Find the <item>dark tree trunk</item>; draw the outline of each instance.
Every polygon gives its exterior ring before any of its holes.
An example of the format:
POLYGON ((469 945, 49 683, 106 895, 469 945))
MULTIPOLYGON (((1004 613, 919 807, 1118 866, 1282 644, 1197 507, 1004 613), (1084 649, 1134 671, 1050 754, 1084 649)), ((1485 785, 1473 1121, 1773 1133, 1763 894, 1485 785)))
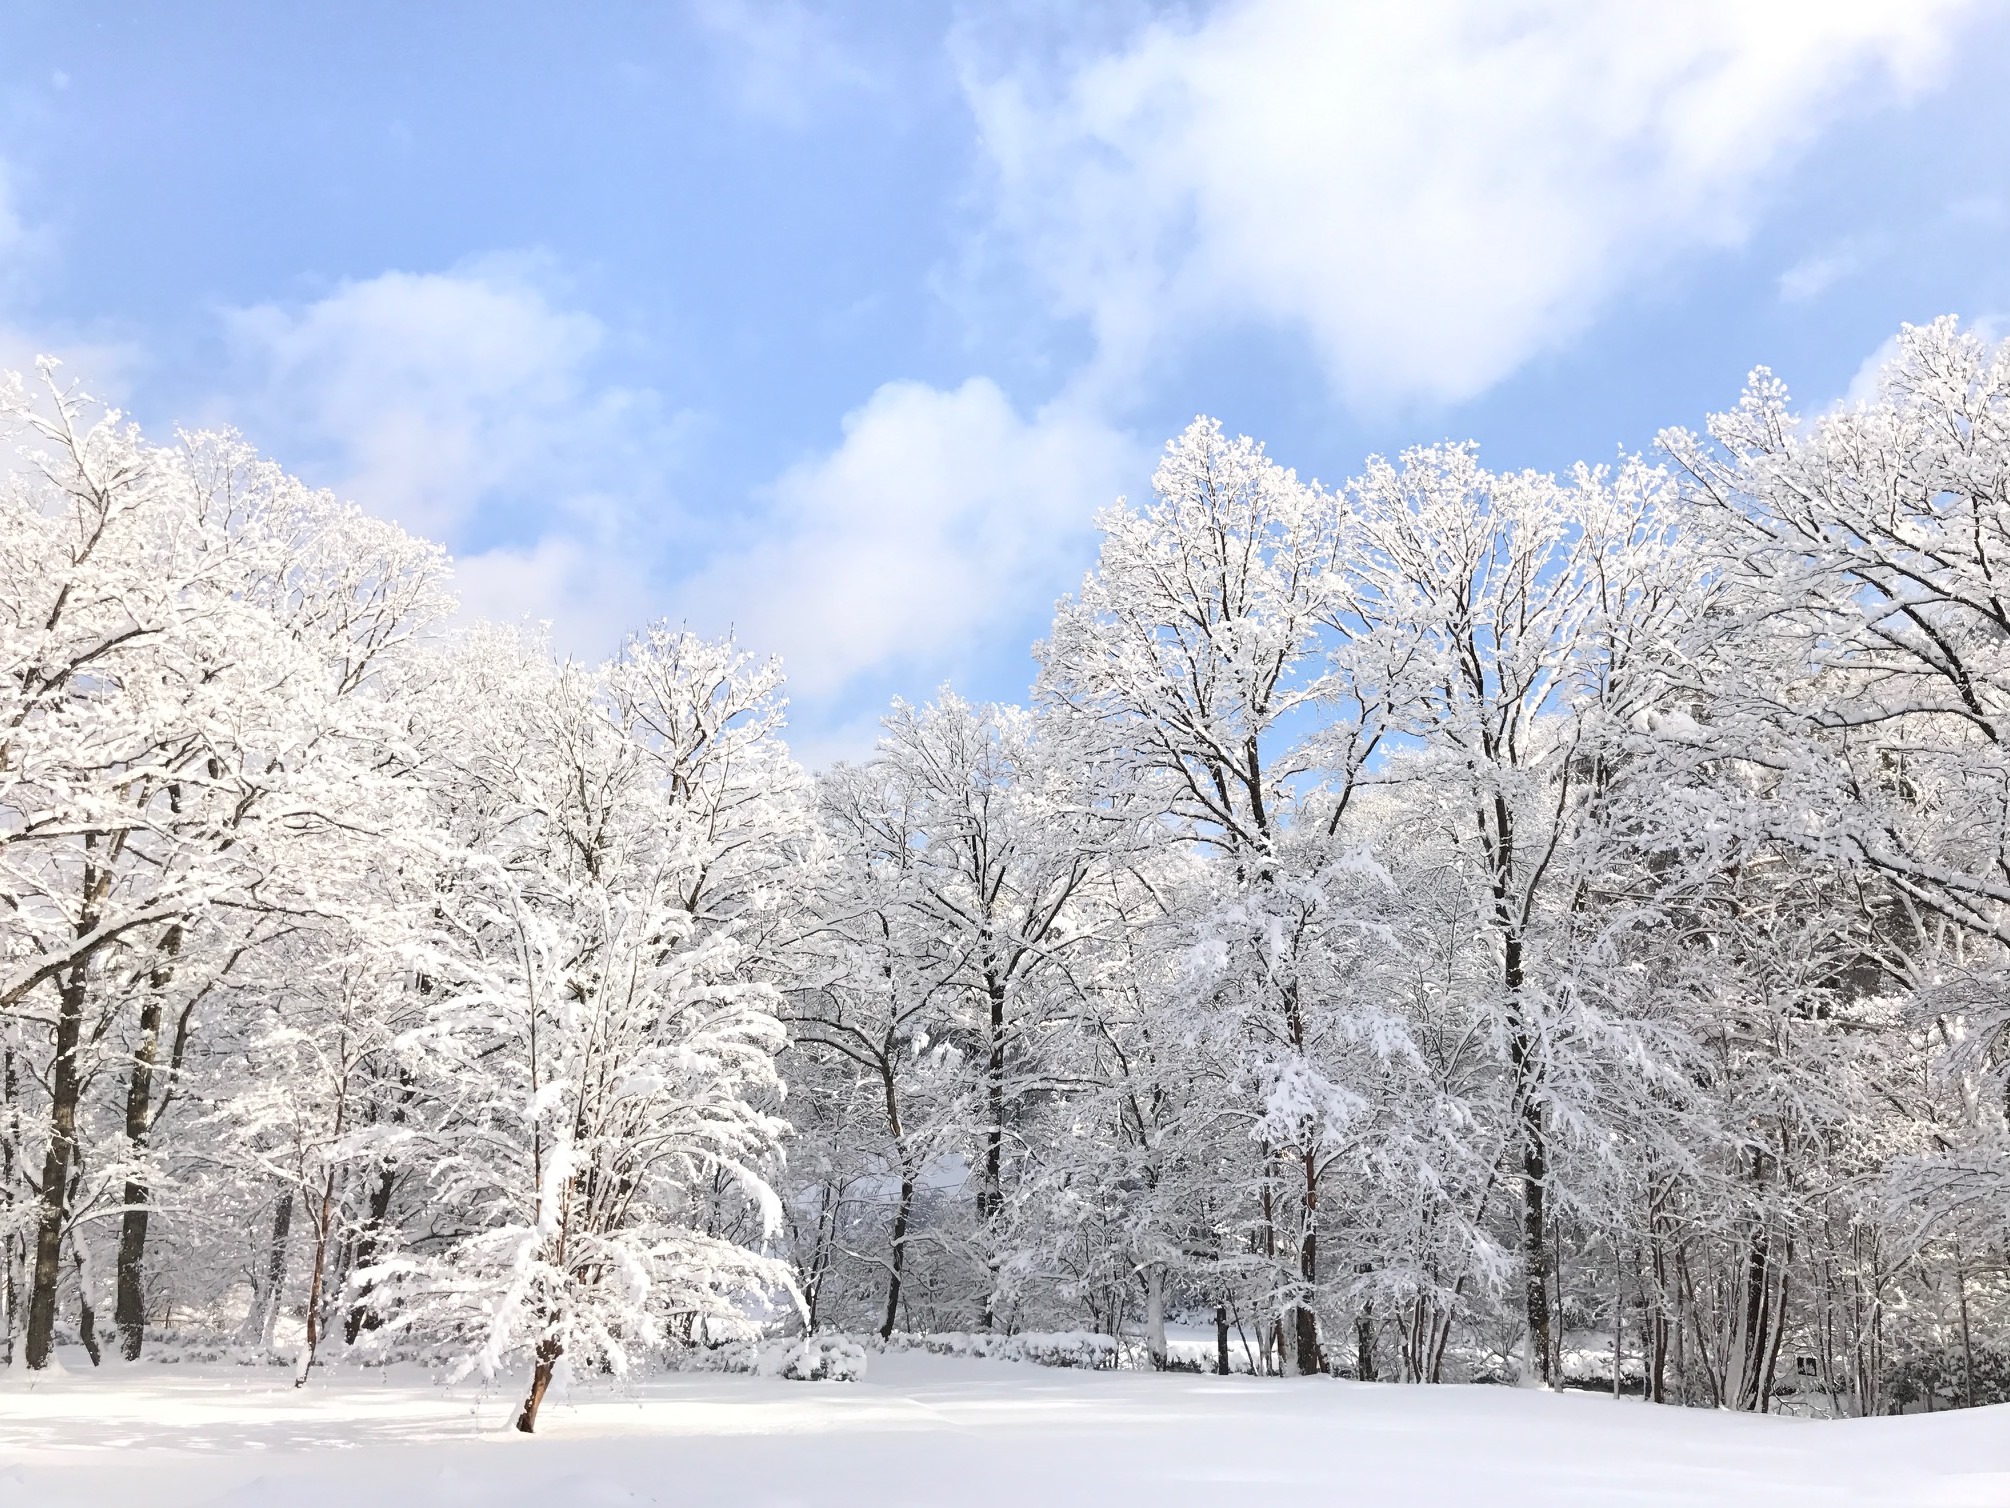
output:
POLYGON ((1308 1300, 1296 1305, 1293 1318, 1295 1362, 1300 1375, 1314 1375, 1325 1371, 1319 1343, 1316 1313, 1309 1300, 1317 1284, 1317 1226, 1318 1206, 1316 1153, 1307 1150, 1302 1156, 1304 1182, 1302 1197, 1304 1226, 1300 1246, 1299 1276, 1308 1300))
POLYGON ((1522 1237, 1524 1264, 1523 1306, 1529 1338, 1529 1354, 1543 1386, 1554 1385, 1553 1366, 1556 1338, 1552 1334, 1548 1262, 1546 1197, 1547 1183, 1547 1122, 1539 1091, 1539 1066, 1535 1043, 1522 1008, 1521 993, 1524 982, 1521 942, 1512 932, 1506 937, 1504 979, 1510 998, 1510 1056, 1520 1147, 1523 1202, 1522 1237))
MULTIPOLYGON (((16 1148, 20 1143, 19 1087, 15 1053, 10 1045, 0 1049, 0 1104, 4 1104, 6 1117, 4 1135, 0 1135, 0 1189, 4 1189, 6 1204, 11 1208, 17 1183, 16 1148)), ((18 1332, 21 1325, 20 1303, 21 1297, 18 1283, 16 1235, 12 1229, 0 1242, 0 1301, 5 1307, 4 1332, 0 1332, 0 1366, 10 1366, 14 1363, 18 1332)))
MULTIPOLYGON (((1005 1046, 1006 986, 995 961, 987 959, 984 977, 988 1008, 989 1034, 986 1085, 988 1120, 985 1132, 984 1163, 978 1202, 978 1215, 987 1227, 994 1225, 1002 1211, 1002 1156, 1005 1127, 1005 1046)), ((997 1261, 994 1247, 986 1255, 991 1280, 982 1306, 982 1328, 988 1332, 996 1329, 997 1261)))
POLYGON ((96 1312, 91 1300, 90 1264, 83 1250, 73 1246, 73 1255, 78 1287, 79 1333, 80 1341, 94 1367, 101 1365, 102 1356, 96 1333, 96 1312))
POLYGON ((59 991, 56 1047, 51 1086, 50 1138, 43 1169, 25 1358, 31 1370, 46 1369, 52 1353, 62 1243, 75 1150, 77 1108, 81 1091, 78 1057, 86 992, 86 960, 80 958, 66 971, 59 991))
POLYGON ((1651 1401, 1658 1404, 1666 1402, 1666 1372, 1671 1339, 1668 1306, 1668 1300, 1673 1290, 1667 1259, 1664 1236, 1666 1223, 1660 1207, 1660 1196, 1651 1196, 1648 1214, 1653 1280, 1653 1293, 1650 1304, 1653 1345, 1652 1371, 1649 1385, 1651 1401))
POLYGON ((292 1191, 287 1189, 281 1196, 276 1206, 269 1240, 264 1286, 260 1295, 261 1308, 258 1318, 257 1341, 262 1346, 269 1346, 283 1294, 288 1242, 294 1199, 292 1191))
POLYGON ((1963 1393, 1963 1407, 1974 1408, 1976 1399, 1974 1351, 1965 1281, 1965 1265, 1961 1251, 1957 1247, 1955 1273, 1957 1291, 1958 1311, 1964 1370, 1963 1393))
POLYGON ((881 1332, 882 1340, 890 1336, 896 1323, 904 1270, 905 1247, 915 1188, 909 1152, 906 1146, 893 1065, 896 1046, 890 1035, 878 1060, 888 1129, 901 1167, 902 1181, 891 1233, 889 1260, 889 1280, 881 1332))
POLYGON ((1552 1332, 1547 1241, 1547 1125, 1541 1094, 1541 1054, 1523 999, 1526 977, 1522 916, 1516 915, 1514 818, 1505 796, 1497 791, 1480 813, 1479 828, 1491 872, 1493 924, 1501 939, 1502 982, 1506 999, 1511 1081, 1511 1106, 1519 1142, 1522 1201, 1523 1308, 1528 1340, 1528 1358, 1543 1386, 1553 1386, 1557 1338, 1552 1332))
POLYGON ((305 1341, 296 1372, 295 1387, 303 1386, 316 1358, 320 1336, 320 1314, 334 1206, 335 1171, 331 1168, 326 1175, 315 1227, 314 1253, 305 1313, 305 1341))
POLYGON ((531 1386, 515 1424, 516 1431, 527 1433, 534 1433, 536 1419, 563 1351, 561 1343, 554 1337, 546 1336, 537 1346, 531 1386))
POLYGON ((995 964, 987 964, 984 975, 988 1010, 988 1058, 986 1070, 986 1087, 988 1122, 985 1131, 983 1181, 979 1196, 980 1214, 987 1221, 996 1217, 1002 1207, 1002 1157, 1005 1111, 1005 1033, 1006 989, 995 964))
MULTIPOLYGON (((398 1175, 396 1167, 385 1166, 368 1201, 368 1222, 353 1254, 352 1267, 360 1269, 368 1266, 381 1248, 391 1200, 395 1191, 398 1175)), ((363 1329, 375 1329, 381 1319, 370 1306, 366 1296, 360 1296, 349 1312, 345 1325, 345 1341, 353 1346, 363 1329)))
POLYGON ((1219 1303, 1215 1306, 1214 1317, 1216 1336, 1216 1375, 1226 1376, 1230 1374, 1229 1333, 1229 1322, 1228 1311, 1225 1303, 1219 1303))
MULTIPOLYGON (((182 941, 183 931, 178 923, 167 930, 161 941, 162 962, 153 972, 151 988, 142 1005, 139 1042, 136 1047, 125 1106, 125 1130, 129 1158, 136 1167, 146 1151, 152 1115, 153 1086, 164 1007, 163 1000, 182 941)), ((128 1176, 123 1193, 124 1206, 117 1257, 115 1319, 125 1360, 138 1360, 144 1343, 144 1256, 150 1217, 150 1189, 136 1176, 128 1176)))
POLYGON ((884 1315, 880 1333, 883 1340, 890 1336, 895 1326, 901 1293, 906 1238, 915 1186, 911 1175, 904 1171, 891 1234, 889 1277, 884 1315))

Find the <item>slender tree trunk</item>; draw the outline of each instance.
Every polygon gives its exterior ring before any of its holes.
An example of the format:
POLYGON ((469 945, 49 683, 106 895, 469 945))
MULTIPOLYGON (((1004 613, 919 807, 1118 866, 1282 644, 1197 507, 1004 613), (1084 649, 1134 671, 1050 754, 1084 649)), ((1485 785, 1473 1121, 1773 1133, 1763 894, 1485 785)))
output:
POLYGON ((72 1253, 78 1287, 79 1339, 93 1366, 101 1365, 102 1355, 96 1332, 96 1311, 92 1300, 93 1278, 92 1266, 87 1249, 73 1237, 72 1253))
POLYGON ((1364 1300, 1362 1308, 1355 1320, 1356 1356, 1356 1375, 1358 1380, 1365 1382, 1377 1381, 1374 1320, 1371 1300, 1364 1300))
POLYGON ((20 1322, 19 1251, 12 1217, 17 1177, 15 1150, 20 1144, 19 1088, 15 1052, 10 1045, 0 1049, 0 1098, 4 1098, 6 1118, 5 1135, 0 1137, 0 1199, 4 1199, 4 1212, 8 1233, 0 1241, 0 1308, 4 1308, 4 1324, 0 1324, 0 1365, 13 1365, 20 1322))
POLYGON ((81 1089, 78 1058, 86 993, 86 959, 79 958, 65 973, 59 990, 56 1047, 51 1084, 50 1137, 43 1170, 26 1346, 26 1363, 31 1370, 46 1369, 52 1354, 61 1251, 76 1144, 76 1118, 81 1089))
POLYGON ((1778 1352, 1784 1331, 1787 1267, 1791 1259, 1791 1244, 1778 1262, 1774 1260, 1770 1234, 1762 1221, 1753 1231, 1747 1243, 1742 1262, 1742 1295, 1734 1326, 1725 1387, 1726 1400, 1733 1409, 1768 1412, 1778 1352))
POLYGON ((1691 1398, 1690 1374, 1687 1345, 1688 1325, 1686 1321, 1687 1305, 1683 1289, 1680 1285, 1681 1271, 1681 1260, 1678 1251, 1677 1284, 1675 1291, 1674 1342, 1679 1406, 1687 1406, 1691 1398))
POLYGON ((1623 1259, 1615 1240, 1614 1294, 1613 1305, 1614 1324, 1612 1393, 1615 1401, 1622 1396, 1625 1291, 1623 1259))
POLYGON ((1775 1388, 1778 1360, 1787 1326, 1790 1297, 1790 1282, 1794 1249, 1792 1239, 1788 1237, 1779 1260, 1773 1264, 1777 1275, 1768 1306, 1767 1342, 1758 1379, 1760 1412, 1769 1412, 1775 1388))
POLYGON ((128 1158, 135 1172, 127 1177, 123 1194, 124 1206, 117 1257, 115 1317, 124 1357, 130 1362, 141 1357, 144 1339, 144 1297, 143 1268, 150 1214, 150 1191, 136 1173, 147 1147, 152 1110, 153 1087, 164 1008, 164 998, 184 936, 179 923, 168 928, 160 944, 161 961, 152 973, 151 988, 142 1003, 139 1038, 130 1075, 125 1110, 125 1130, 128 1158))
POLYGON ((1522 974, 1519 939, 1509 938, 1507 980, 1511 997, 1510 1048, 1520 1146, 1522 1196, 1523 1304, 1530 1362, 1542 1387, 1552 1386, 1554 1352, 1549 1299, 1547 1188, 1547 1118, 1538 1092, 1535 1047, 1521 1007, 1522 974))
POLYGON ((903 1279, 905 1249, 915 1187, 912 1175, 904 1170, 891 1233, 889 1276, 883 1320, 880 1332, 883 1340, 890 1336, 896 1324, 903 1279))
POLYGON ((1155 1370, 1166 1370, 1168 1358, 1165 1325, 1165 1274, 1163 1263, 1148 1263, 1145 1273, 1146 1301, 1145 1319, 1147 1350, 1155 1370))
POLYGON ((295 1387, 303 1386, 315 1359, 319 1338, 320 1311, 329 1236, 332 1221, 335 1172, 332 1168, 327 1172, 315 1229, 315 1244, 305 1316, 305 1336, 296 1371, 295 1387))
MULTIPOLYGON (((988 1058, 986 1072, 987 1123, 985 1133, 979 1213, 988 1230, 994 1226, 1003 1209, 1002 1168, 1005 1108, 1005 988, 994 963, 986 959, 985 980, 988 1009, 988 1058)), ((987 1332, 995 1328, 995 1314, 997 1261, 995 1250, 987 1250, 987 1264, 993 1277, 983 1305, 983 1327, 987 1332)))
MULTIPOLYGON (((390 1165, 382 1169, 368 1201, 368 1221, 354 1253, 352 1267, 359 1269, 369 1266, 381 1248, 391 1200, 397 1184, 398 1170, 390 1165)), ((366 1296, 359 1296, 349 1311, 345 1325, 345 1342, 353 1346, 363 1329, 374 1329, 380 1321, 378 1315, 370 1306, 366 1296)))
POLYGON ((889 1260, 889 1278, 881 1334, 883 1340, 890 1337, 896 1324, 903 1280, 905 1250, 915 1188, 914 1174, 905 1140, 893 1066, 895 1050, 890 1040, 879 1061, 885 1111, 889 1131, 901 1169, 901 1184, 891 1234, 889 1260))
POLYGON ((515 1423, 515 1430, 528 1434, 533 1433, 537 1417, 553 1377, 556 1366, 563 1353, 562 1343, 554 1336, 548 1335, 539 1341, 536 1351, 531 1386, 515 1423))
POLYGON ((1669 1291, 1666 1256, 1660 1223, 1661 1216, 1650 1199, 1649 1214, 1649 1237, 1654 1289, 1651 1306, 1652 1358, 1648 1385, 1650 1401, 1657 1404, 1665 1403, 1665 1380, 1669 1335, 1665 1298, 1669 1291))
POLYGON ((1426 1380, 1433 1385, 1441 1383, 1444 1358, 1449 1346, 1453 1317, 1448 1309, 1437 1320, 1435 1337, 1432 1343, 1430 1367, 1426 1380))
POLYGON ((1319 1343, 1316 1312, 1309 1299, 1316 1289, 1318 1275, 1317 1258, 1318 1222, 1317 1160, 1315 1151, 1308 1150, 1302 1153, 1303 1188, 1302 1195, 1303 1230, 1300 1245, 1299 1277, 1306 1297, 1296 1306, 1294 1314, 1295 1333, 1294 1346, 1297 1369, 1301 1375, 1314 1375, 1325 1371, 1319 1343))
POLYGON ((1965 1266, 1961 1252, 1957 1246, 1955 1263, 1958 1309, 1964 1368, 1963 1406, 1969 1408, 1975 1407, 1975 1369, 1969 1310, 1965 1286, 1965 1266))
MULTIPOLYGON (((1005 1045, 1006 987, 995 960, 989 956, 989 937, 984 975, 988 1012, 989 1035, 986 1086, 988 1121, 985 1130, 982 1179, 977 1211, 989 1234, 1002 1212, 1002 1162, 1005 1110, 1005 1045)), ((997 1264, 995 1245, 987 1242, 987 1265, 991 1280, 982 1305, 982 1328, 988 1332, 996 1328, 997 1264)))
POLYGON ((283 1192, 276 1206, 267 1250, 263 1285, 256 1297, 258 1308, 255 1335, 261 1349, 270 1352, 282 1302, 287 1263, 288 1243, 294 1199, 291 1189, 283 1192))
POLYGON ((1228 1309, 1223 1301, 1215 1306, 1214 1317, 1216 1336, 1216 1375, 1226 1376, 1230 1374, 1229 1329, 1228 1309))
POLYGON ((807 1309, 806 1320, 806 1333, 817 1333, 820 1308, 824 1282, 830 1265, 835 1223, 834 1208, 836 1199, 831 1180, 827 1178, 820 1181, 818 1210, 809 1271, 802 1284, 807 1309))

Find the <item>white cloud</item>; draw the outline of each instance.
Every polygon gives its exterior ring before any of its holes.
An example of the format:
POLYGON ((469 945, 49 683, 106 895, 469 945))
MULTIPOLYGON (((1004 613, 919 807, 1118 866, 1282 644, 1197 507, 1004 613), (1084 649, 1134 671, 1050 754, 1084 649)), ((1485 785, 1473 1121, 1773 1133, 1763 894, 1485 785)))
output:
POLYGON ((798 0, 690 0, 687 13, 713 44, 714 53, 726 69, 733 94, 745 112, 797 128, 807 123, 818 100, 833 91, 868 88, 874 76, 843 44, 828 17, 798 0))
POLYGON ((1779 296, 1783 302, 1794 303, 1813 301, 1861 265, 1857 257, 1846 250, 1804 258, 1784 271, 1778 279, 1779 296))
POLYGON ((87 332, 69 323, 37 318, 27 312, 25 292, 36 280, 55 248, 46 229, 31 224, 18 210, 11 170, 5 159, 0 157, 0 374, 19 374, 30 386, 37 382, 35 363, 39 356, 55 356, 63 363, 55 375, 60 383, 76 386, 103 402, 114 405, 124 402, 136 370, 144 364, 135 345, 100 330, 87 332))
POLYGON ((526 546, 500 546, 454 558, 454 583, 464 617, 507 623, 549 623, 556 648, 590 658, 603 657, 660 612, 656 593, 634 561, 618 550, 592 547, 575 538, 553 535, 526 546))
POLYGON ((552 619, 559 647, 605 653, 643 615, 617 620, 612 614, 638 605, 663 523, 662 472, 675 437, 653 393, 604 381, 599 373, 607 337, 598 319, 557 303, 526 259, 491 258, 445 273, 398 272, 346 284, 305 307, 266 305, 226 312, 226 323, 246 375, 222 409, 285 463, 403 526, 455 547, 463 598, 486 617, 552 619))
POLYGON ((38 357, 53 356, 61 363, 53 373, 56 381, 110 407, 123 407, 134 384, 135 376, 146 364, 140 351, 132 344, 110 339, 93 338, 41 325, 33 328, 0 322, 0 373, 18 374, 29 389, 38 391, 41 380, 35 368, 38 357))
POLYGON ((11 262, 26 242, 27 231, 15 206, 11 172, 4 159, 0 159, 0 258, 11 262))
POLYGON ((1865 358, 1853 375, 1842 396, 1836 403, 1836 407, 1852 407, 1876 402, 1880 396, 1880 381, 1884 369, 1900 352, 1900 338, 1895 334, 1883 342, 1865 358))
POLYGON ((632 398, 617 391, 590 392, 587 369, 605 337, 593 316, 555 307, 521 263, 493 259, 450 273, 390 273, 348 284, 302 309, 266 304, 227 312, 228 331, 255 374, 256 386, 239 400, 266 433, 322 451, 341 468, 338 487, 417 532, 452 540, 487 494, 522 477, 527 467, 547 477, 553 453, 576 451, 583 430, 599 430, 617 419, 632 398))
POLYGON ((1105 383, 1120 383, 1159 347, 1195 326, 1254 319, 1305 333, 1343 393, 1359 404, 1457 400, 1486 389, 1535 354, 1570 339, 1631 276, 1678 251, 1737 243, 1769 178, 1840 109, 1920 90, 1935 78, 1966 0, 1829 0, 1798 4, 1721 0, 1678 6, 1613 5, 1607 0, 1408 0, 1404 5, 1338 4, 1331 0, 1232 0, 1196 19, 1157 19, 1110 48, 990 75, 966 63, 965 84, 996 172, 997 228, 1071 313, 1092 321, 1105 383))
POLYGON ((908 381, 886 384, 845 420, 843 441, 834 451, 788 470, 772 487, 772 512, 757 543, 714 560, 678 594, 696 621, 713 630, 732 624, 746 644, 782 653, 793 688, 813 699, 829 698, 863 673, 894 668, 938 674, 982 634, 1068 586, 1093 518, 1143 466, 1129 439, 1080 411, 1059 404, 1022 419, 993 381, 977 377, 950 391, 908 381))
POLYGON ((1788 303, 1810 302, 1821 297, 1838 283, 1853 276, 1890 255, 1889 237, 1873 232, 1869 235, 1846 237, 1823 250, 1806 256, 1780 274, 1777 285, 1780 301, 1788 303))

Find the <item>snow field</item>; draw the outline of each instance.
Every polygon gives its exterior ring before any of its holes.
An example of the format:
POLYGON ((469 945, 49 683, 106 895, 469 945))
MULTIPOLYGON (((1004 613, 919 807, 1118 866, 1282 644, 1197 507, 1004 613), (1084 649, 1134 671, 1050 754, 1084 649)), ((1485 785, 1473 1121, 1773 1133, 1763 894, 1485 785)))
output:
POLYGON ((508 1430, 521 1387, 443 1389, 417 1368, 322 1374, 296 1392, 278 1368, 147 1366, 0 1379, 0 1506, 15 1508, 614 1508, 665 1503, 687 1508, 1069 1508, 1293 1502, 1449 1508, 1597 1508, 1708 1505, 1712 1508, 2002 1508, 2010 1503, 2010 1407, 1833 1423, 1695 1411, 1491 1387, 1420 1387, 1077 1371, 914 1353, 875 1355, 864 1382, 816 1385, 746 1375, 674 1374, 622 1390, 583 1385, 549 1406, 535 1438, 508 1430))

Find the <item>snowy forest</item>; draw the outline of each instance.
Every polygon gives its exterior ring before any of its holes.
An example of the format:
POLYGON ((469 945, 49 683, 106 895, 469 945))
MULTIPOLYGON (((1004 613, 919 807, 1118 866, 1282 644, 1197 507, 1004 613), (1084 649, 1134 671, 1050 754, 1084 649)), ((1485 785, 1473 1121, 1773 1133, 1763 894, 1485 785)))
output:
POLYGON ((1902 332, 1872 397, 1803 413, 1764 368, 1730 409, 1634 458, 1557 475, 1490 471, 1473 445, 1416 447, 1327 488, 1204 418, 1167 443, 1148 495, 1104 512, 1095 567, 1056 610, 1025 705, 894 702, 870 757, 806 773, 786 746, 784 668, 752 647, 647 626, 602 665, 558 657, 536 631, 462 621, 443 550, 301 483, 228 432, 150 441, 47 364, 0 396, 10 451, 0 529, 0 1361, 38 1370, 60 1342, 111 1364, 175 1351, 312 1368, 395 1357, 529 1379, 520 1429, 563 1374, 686 1365, 757 1336, 1081 1335, 1132 1367, 1593 1387, 1661 1403, 1768 1411, 1789 1391, 1847 1416, 2010 1400, 2010 350, 1948 320, 1902 332))

